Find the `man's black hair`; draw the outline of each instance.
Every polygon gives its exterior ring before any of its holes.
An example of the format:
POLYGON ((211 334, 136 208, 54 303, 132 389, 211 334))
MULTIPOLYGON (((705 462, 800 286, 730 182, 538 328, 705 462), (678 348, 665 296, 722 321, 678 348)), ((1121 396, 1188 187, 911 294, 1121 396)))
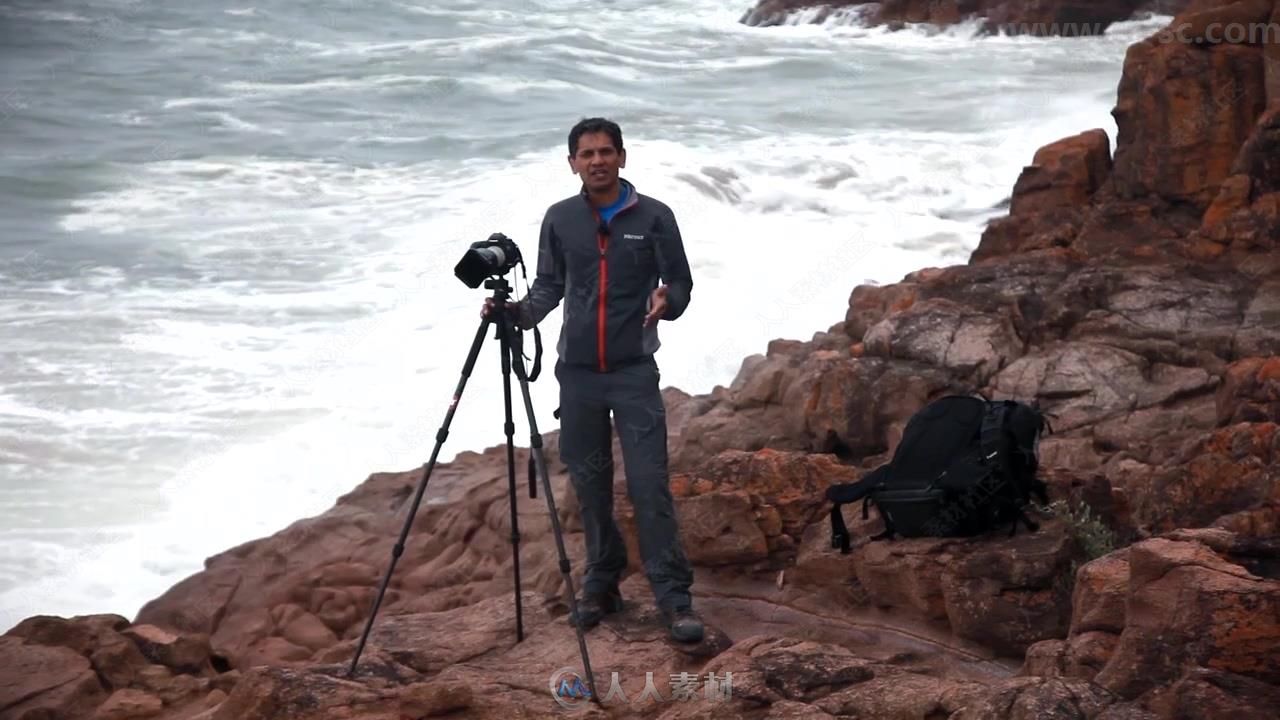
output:
POLYGON ((590 133, 604 132, 610 137, 613 146, 618 153, 623 152, 623 143, 621 130, 618 124, 605 118, 597 117, 582 119, 571 129, 568 138, 568 149, 571 157, 576 155, 579 139, 583 134, 590 133))

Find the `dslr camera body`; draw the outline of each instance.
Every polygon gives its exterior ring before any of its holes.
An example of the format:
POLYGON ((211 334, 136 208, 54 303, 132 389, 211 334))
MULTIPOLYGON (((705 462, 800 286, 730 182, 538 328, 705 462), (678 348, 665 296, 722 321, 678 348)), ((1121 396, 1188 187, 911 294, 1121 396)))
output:
POLYGON ((522 261, 520 250, 513 240, 501 233, 493 233, 485 240, 473 242, 455 267, 455 275, 470 288, 477 288, 487 277, 504 275, 522 261))

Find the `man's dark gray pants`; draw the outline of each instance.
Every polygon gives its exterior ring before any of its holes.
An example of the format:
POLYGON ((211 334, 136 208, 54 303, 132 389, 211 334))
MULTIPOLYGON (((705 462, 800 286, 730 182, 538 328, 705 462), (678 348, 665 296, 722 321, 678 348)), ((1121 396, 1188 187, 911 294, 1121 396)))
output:
POLYGON ((558 362, 555 370, 560 386, 560 455, 566 465, 579 503, 588 554, 583 593, 602 593, 617 584, 627 564, 626 548, 613 516, 613 460, 610 415, 612 411, 622 452, 629 499, 634 507, 640 554, 657 605, 664 610, 691 604, 692 569, 681 544, 669 484, 666 413, 659 387, 659 374, 655 361, 649 360, 604 373, 558 362))

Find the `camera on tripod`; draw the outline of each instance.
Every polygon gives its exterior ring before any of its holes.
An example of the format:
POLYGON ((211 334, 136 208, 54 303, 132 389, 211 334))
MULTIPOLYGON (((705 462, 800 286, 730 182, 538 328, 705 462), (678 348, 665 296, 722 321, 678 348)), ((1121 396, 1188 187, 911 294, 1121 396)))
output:
MULTIPOLYGON (((486 301, 486 309, 491 305, 497 312, 483 314, 442 425, 436 434, 436 444, 426 464, 396 544, 392 548, 390 564, 381 582, 347 674, 349 678, 353 677, 398 560, 403 553, 405 543, 468 380, 472 373, 488 329, 495 328, 501 355, 507 455, 508 492, 513 563, 517 642, 524 640, 519 553, 519 527, 515 485, 514 432, 511 385, 512 370, 518 381, 530 431, 529 498, 536 498, 535 477, 541 481, 559 557, 559 565, 572 618, 579 616, 571 568, 563 539, 545 460, 542 453, 542 439, 537 427, 529 386, 540 374, 542 347, 540 332, 534 326, 535 352, 532 371, 526 373, 523 362, 522 335, 508 306, 512 288, 505 275, 519 264, 527 279, 519 249, 513 241, 501 233, 494 233, 485 240, 472 243, 455 268, 455 275, 473 290, 482 284, 495 292, 486 301)), ((578 643, 592 698, 599 703, 581 623, 574 622, 578 643)))
POLYGON ((469 248, 455 267, 455 275, 470 288, 477 288, 487 277, 504 275, 522 261, 521 253, 516 243, 502 233, 494 233, 485 240, 472 243, 469 248))

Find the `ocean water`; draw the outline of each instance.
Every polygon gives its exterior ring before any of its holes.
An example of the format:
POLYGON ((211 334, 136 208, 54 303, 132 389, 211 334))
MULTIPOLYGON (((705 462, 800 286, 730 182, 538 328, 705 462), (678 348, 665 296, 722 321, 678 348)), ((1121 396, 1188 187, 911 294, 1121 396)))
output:
MULTIPOLYGON (((476 328, 485 291, 466 288, 451 272, 468 243, 504 231, 535 260, 537 231, 545 206, 578 190, 565 159, 567 131, 582 116, 605 115, 621 123, 629 160, 623 175, 676 210, 695 278, 693 300, 683 319, 661 325, 663 381, 695 394, 732 381, 743 359, 779 336, 804 339, 842 319, 850 290, 859 283, 891 283, 917 268, 963 263, 1038 146, 1090 128, 1116 132, 1110 115, 1126 46, 1158 29, 1165 17, 1122 23, 1100 38, 977 37, 975 26, 894 32, 859 27, 848 15, 825 24, 751 29, 736 22, 751 0, 496 0, 438 5, 402 0, 251 0, 175 3, 134 0, 7 0, 0 13, 0 629, 33 614, 115 612, 131 617, 143 603, 201 567, 205 557, 323 511, 372 472, 411 469, 428 458, 476 328)), ((497 342, 489 339, 463 397, 440 459, 503 442, 497 342)), ((540 430, 555 430, 554 348, 559 310, 544 323, 545 377, 532 385, 540 430)), ((527 442, 528 430, 517 396, 517 441, 527 442)))

